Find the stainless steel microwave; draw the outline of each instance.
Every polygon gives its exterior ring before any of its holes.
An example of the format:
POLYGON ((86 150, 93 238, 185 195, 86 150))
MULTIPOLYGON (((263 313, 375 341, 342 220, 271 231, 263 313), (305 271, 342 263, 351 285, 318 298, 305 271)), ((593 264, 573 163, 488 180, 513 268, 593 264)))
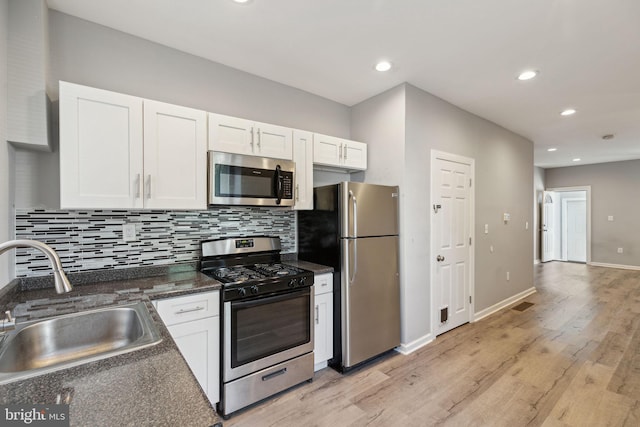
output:
POLYGON ((208 204, 213 205, 243 205, 266 206, 294 206, 294 201, 293 193, 294 185, 295 163, 291 160, 266 158, 212 151, 208 151, 208 204))

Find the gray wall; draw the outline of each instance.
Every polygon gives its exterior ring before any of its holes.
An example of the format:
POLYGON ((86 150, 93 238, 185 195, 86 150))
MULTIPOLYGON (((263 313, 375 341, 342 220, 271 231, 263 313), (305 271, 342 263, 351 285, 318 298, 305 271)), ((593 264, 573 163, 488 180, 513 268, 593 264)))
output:
MULTIPOLYGON (((10 151, 12 149, 7 142, 7 76, 6 60, 8 48, 7 44, 8 40, 8 0, 0 0, 0 58, 2 58, 0 69, 0 243, 10 239, 12 234, 10 230, 12 223, 10 220, 12 209, 10 178, 10 151)), ((11 252, 8 254, 0 255, 0 288, 7 284, 13 276, 13 271, 10 271, 10 261, 13 254, 11 252)))
POLYGON ((539 262, 541 258, 540 247, 541 228, 540 223, 542 200, 543 193, 545 189, 545 172, 543 168, 538 167, 534 167, 533 188, 534 207, 533 216, 533 229, 534 233, 533 237, 534 243, 534 261, 539 262))
MULTIPOLYGON (((229 115, 327 134, 346 138, 350 138, 350 116, 348 107, 315 95, 123 33, 51 10, 49 18, 51 73, 47 88, 53 103, 53 118, 56 118, 59 79, 71 82, 229 115)), ((58 150, 53 153, 17 151, 18 196, 17 207, 59 207, 59 189, 58 150)))
POLYGON ((395 163, 382 173, 376 167, 365 173, 365 182, 397 178, 401 188, 401 231, 404 235, 401 251, 403 318, 402 342, 406 345, 420 341, 431 333, 430 268, 430 166, 432 149, 474 158, 476 163, 475 196, 476 217, 475 250, 475 311, 478 312, 533 287, 533 206, 531 194, 533 186, 533 144, 528 140, 408 84, 401 86, 352 108, 352 137, 366 139, 372 146, 372 162, 395 163), (392 144, 381 135, 379 147, 374 146, 377 134, 392 135, 400 140, 392 144), (510 213, 512 219, 506 226, 501 219, 504 212, 510 213), (489 223, 490 234, 480 232, 489 223), (511 281, 506 280, 506 271, 510 271, 511 281), (490 253, 489 245, 494 245, 494 253, 490 253), (529 222, 529 230, 525 229, 525 222, 529 222), (404 127, 400 124, 404 115, 404 127))
POLYGON ((549 169, 545 171, 546 188, 552 188, 586 186, 591 186, 591 205, 592 209, 591 222, 591 262, 640 267, 640 221, 638 221, 638 211, 640 207, 640 159, 631 161, 617 162, 549 169), (616 253, 619 246, 625 250, 623 254, 616 253), (608 221, 608 216, 613 216, 615 221, 608 221))

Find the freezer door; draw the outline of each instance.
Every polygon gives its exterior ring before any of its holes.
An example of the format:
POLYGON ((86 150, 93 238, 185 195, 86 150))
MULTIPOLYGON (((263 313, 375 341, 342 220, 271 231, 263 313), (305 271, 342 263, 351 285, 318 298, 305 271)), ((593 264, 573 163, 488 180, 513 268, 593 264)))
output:
POLYGON ((398 266, 398 236, 381 237, 352 239, 342 239, 343 270, 341 277, 341 288, 342 304, 341 309, 342 331, 342 365, 348 368, 395 347, 400 344, 400 298, 398 266))
POLYGON ((397 186, 385 186, 351 182, 341 183, 341 208, 342 216, 341 237, 355 237, 398 235, 398 204, 399 190, 397 186))

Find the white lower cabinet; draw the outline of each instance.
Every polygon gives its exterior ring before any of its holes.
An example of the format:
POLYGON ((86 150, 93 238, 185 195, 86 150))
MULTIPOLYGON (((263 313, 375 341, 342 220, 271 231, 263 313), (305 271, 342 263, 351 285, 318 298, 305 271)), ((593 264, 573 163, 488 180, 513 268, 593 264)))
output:
POLYGON ((314 314, 314 370, 316 371, 327 366, 327 361, 333 357, 333 273, 317 274, 314 279, 314 286, 315 290, 314 297, 315 301, 314 314))
POLYGON ((180 351, 200 385, 213 405, 219 401, 219 367, 220 341, 219 292, 213 291, 154 301, 154 305, 180 351))

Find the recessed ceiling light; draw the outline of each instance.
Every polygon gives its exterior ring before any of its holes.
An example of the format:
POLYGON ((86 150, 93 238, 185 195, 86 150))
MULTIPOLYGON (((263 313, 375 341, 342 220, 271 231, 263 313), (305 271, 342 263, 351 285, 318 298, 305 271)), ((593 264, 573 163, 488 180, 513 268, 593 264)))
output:
POLYGON ((382 72, 390 70, 392 68, 392 64, 390 62, 386 61, 380 61, 375 65, 375 69, 378 71, 382 72))
POLYGON ((567 109, 559 113, 563 116, 568 116, 572 115, 576 113, 576 110, 574 109, 567 109))
POLYGON ((253 0, 231 0, 234 1, 235 3, 242 4, 246 4, 251 2, 253 0))
POLYGON ((532 79, 538 75, 538 71, 532 70, 528 70, 523 72, 518 76, 518 80, 519 80, 523 81, 532 79))
POLYGON ((572 159, 573 162, 577 162, 581 161, 581 158, 576 158, 572 159))
POLYGON ((552 152, 557 151, 557 148, 548 148, 547 150, 548 152, 552 152))

